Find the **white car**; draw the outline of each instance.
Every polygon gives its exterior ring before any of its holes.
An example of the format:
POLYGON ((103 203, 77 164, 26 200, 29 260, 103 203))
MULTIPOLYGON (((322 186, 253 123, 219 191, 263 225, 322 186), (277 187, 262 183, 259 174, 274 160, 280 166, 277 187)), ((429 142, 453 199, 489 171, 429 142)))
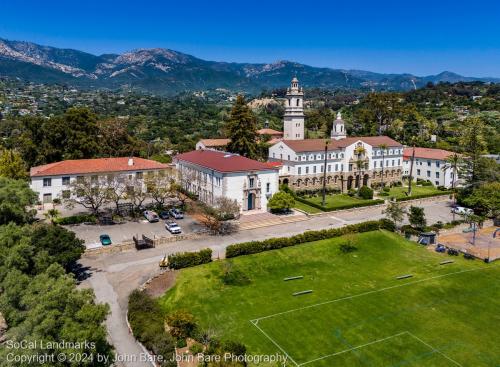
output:
POLYGON ((452 208, 451 212, 456 214, 463 215, 470 215, 474 214, 473 210, 471 209, 459 206, 452 208))
POLYGON ((182 231, 180 227, 176 222, 167 220, 166 222, 165 220, 165 227, 170 233, 174 234, 178 234, 182 233, 182 231))

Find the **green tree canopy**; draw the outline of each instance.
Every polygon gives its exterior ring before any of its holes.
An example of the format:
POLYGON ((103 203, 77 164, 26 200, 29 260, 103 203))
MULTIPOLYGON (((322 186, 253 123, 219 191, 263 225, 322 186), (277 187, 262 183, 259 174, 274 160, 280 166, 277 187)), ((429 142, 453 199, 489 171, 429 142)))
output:
POLYGON ((230 118, 226 127, 228 137, 231 140, 227 148, 231 152, 236 153, 249 158, 255 159, 258 157, 257 128, 256 118, 251 110, 246 104, 245 98, 239 94, 231 111, 230 118))
POLYGON ((13 150, 6 149, 0 152, 0 176, 5 177, 12 179, 24 179, 28 178, 26 165, 21 156, 18 152, 13 150))
POLYGON ((268 203, 268 207, 274 212, 279 212, 291 209, 295 203, 295 199, 292 195, 288 193, 283 191, 280 191, 276 193, 269 199, 268 203))
POLYGON ((33 218, 34 212, 27 209, 27 207, 35 204, 37 200, 37 195, 29 187, 27 181, 8 179, 10 178, 0 177, 0 225, 12 222, 19 224, 30 222, 33 218))

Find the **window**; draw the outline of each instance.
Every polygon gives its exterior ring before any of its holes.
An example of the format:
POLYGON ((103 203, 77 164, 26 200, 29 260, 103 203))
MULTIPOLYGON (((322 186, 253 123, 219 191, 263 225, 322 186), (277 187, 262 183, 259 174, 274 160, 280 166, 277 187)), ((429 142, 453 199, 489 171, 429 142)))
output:
POLYGON ((50 187, 51 185, 51 178, 44 178, 43 181, 43 186, 46 187, 50 187))
POLYGON ((249 181, 249 187, 252 188, 254 187, 254 178, 250 178, 249 181))
POLYGON ((65 199, 69 199, 70 197, 70 190, 63 190, 62 193, 62 198, 65 199))
POLYGON ((302 157, 303 156, 298 156, 298 161, 301 161, 302 157))
POLYGON ((397 160, 397 165, 400 166, 400 159, 397 160))
POLYGON ((331 165, 328 165, 328 169, 327 167, 329 173, 330 171, 331 173, 331 165))
POLYGON ((395 160, 392 160, 392 165, 394 168, 395 162, 395 160))
POLYGON ((301 167, 298 167, 298 173, 300 176, 301 172, 301 167))
POLYGON ((288 161, 290 161, 290 155, 288 155, 288 161))
POLYGON ((320 168, 321 168, 320 171, 322 174, 324 170, 324 165, 321 165, 320 168))
POLYGON ((430 167, 431 165, 431 161, 427 161, 427 166, 430 167))
POLYGON ((306 174, 310 173, 309 172, 309 167, 306 167, 306 174))
POLYGON ((417 175, 421 175, 421 173, 420 169, 417 169, 417 175))
POLYGON ((49 204, 47 203, 52 203, 52 194, 50 193, 45 193, 47 194, 43 194, 43 203, 49 204))
POLYGON ((431 171, 428 170, 427 173, 427 177, 431 177, 431 171))
POLYGON ((438 186, 439 186, 439 181, 435 181, 435 185, 438 186))
POLYGON ((316 166, 313 166, 313 172, 315 175, 316 171, 316 166))
POLYGON ((338 171, 338 164, 335 164, 335 171, 338 171))
POLYGON ((270 191, 270 183, 266 183, 266 192, 269 193, 270 191))
POLYGON ((377 168, 377 161, 374 161, 374 168, 377 168))
POLYGON ((280 153, 280 160, 283 160, 283 155, 284 154, 280 153))
POLYGON ((298 100, 297 98, 296 104, 297 108, 299 106, 300 102, 299 98, 298 100))
POLYGON ((275 158, 275 153, 273 151, 273 158, 275 158))
POLYGON ((70 184, 70 178, 69 176, 65 176, 63 177, 62 178, 62 185, 66 186, 70 184))
POLYGON ((435 178, 439 179, 440 175, 440 173, 439 172, 435 172, 435 178))
POLYGON ((142 179, 143 177, 143 173, 141 172, 136 172, 136 178, 138 179, 142 179))
POLYGON ((92 175, 91 178, 91 182, 93 183, 97 183, 98 179, 98 176, 96 175, 92 175))
POLYGON ((437 168, 441 167, 440 166, 440 162, 439 161, 435 161, 437 162, 435 163, 437 168))
POLYGON ((221 181, 222 181, 220 177, 217 177, 216 180, 216 184, 217 186, 221 186, 221 181))

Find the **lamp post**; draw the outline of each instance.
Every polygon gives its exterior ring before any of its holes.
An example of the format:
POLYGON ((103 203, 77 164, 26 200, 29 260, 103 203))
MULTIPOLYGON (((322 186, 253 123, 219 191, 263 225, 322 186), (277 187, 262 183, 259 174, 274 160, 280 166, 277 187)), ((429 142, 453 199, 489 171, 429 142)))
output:
POLYGON ((407 196, 411 196, 412 190, 412 181, 413 169, 415 154, 415 145, 413 145, 413 149, 412 153, 410 169, 408 183, 408 189, 407 196))
POLYGON ((326 178, 327 160, 327 156, 328 146, 330 142, 329 140, 325 140, 324 157, 323 179, 322 199, 322 206, 325 207, 326 203, 326 178))

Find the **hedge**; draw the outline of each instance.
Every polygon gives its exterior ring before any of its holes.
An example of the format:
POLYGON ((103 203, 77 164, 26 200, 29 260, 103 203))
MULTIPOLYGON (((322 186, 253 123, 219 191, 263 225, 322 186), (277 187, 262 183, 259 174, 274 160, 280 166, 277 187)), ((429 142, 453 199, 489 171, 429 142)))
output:
POLYGON ((86 223, 90 222, 95 223, 96 219, 95 215, 89 214, 83 214, 81 215, 77 215, 65 217, 62 217, 54 219, 54 223, 62 225, 68 225, 86 223))
POLYGON ((314 231, 307 231, 301 234, 290 237, 271 238, 261 241, 252 241, 229 245, 226 250, 226 258, 230 258, 245 255, 258 253, 262 252, 296 245, 314 241, 338 237, 350 233, 359 233, 383 229, 394 231, 395 229, 394 223, 386 219, 382 219, 377 221, 369 221, 337 228, 314 231))
POLYGON ((178 253, 172 254, 168 256, 168 264, 169 268, 174 269, 179 269, 203 264, 208 263, 212 261, 212 250, 207 248, 196 252, 190 252, 178 253))
POLYGON ((325 212, 334 211, 353 208, 370 206, 384 203, 384 200, 380 199, 378 199, 367 202, 356 203, 348 204, 336 207, 324 207, 320 205, 299 197, 294 198, 298 201, 315 208, 325 212))
POLYGON ((396 201, 406 201, 424 198, 432 197, 437 196, 448 195, 452 193, 451 191, 441 191, 443 192, 435 193, 431 193, 414 195, 405 197, 397 198, 396 197, 396 201))

